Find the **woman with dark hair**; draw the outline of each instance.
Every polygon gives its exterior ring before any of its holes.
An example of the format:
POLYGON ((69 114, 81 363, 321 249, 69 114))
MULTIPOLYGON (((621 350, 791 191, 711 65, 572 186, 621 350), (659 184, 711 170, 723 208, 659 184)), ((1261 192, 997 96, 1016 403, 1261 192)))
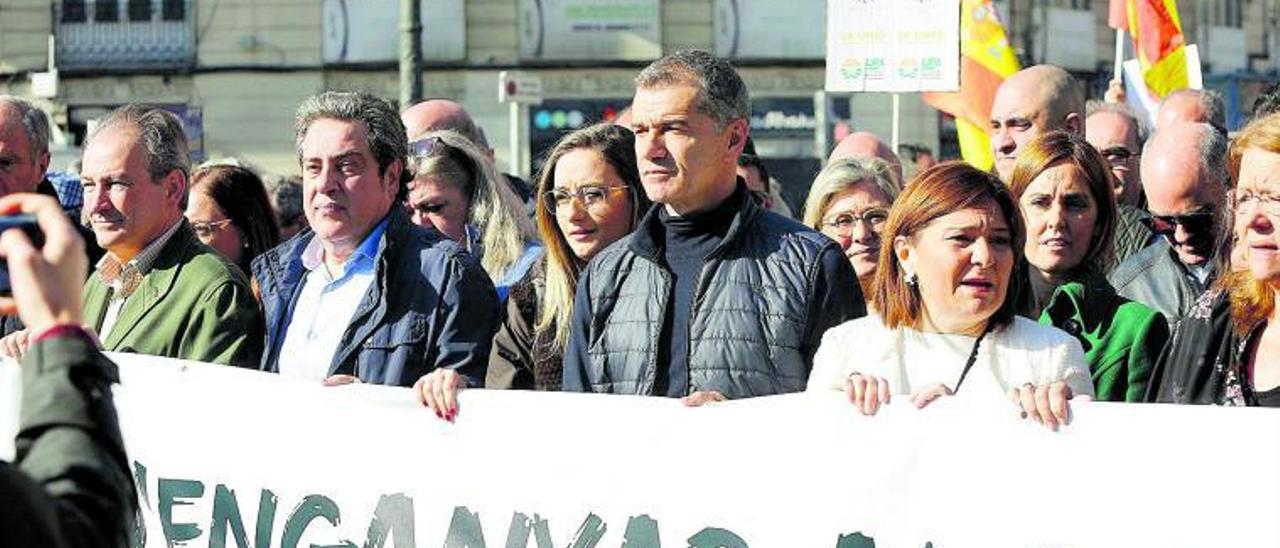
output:
POLYGON ((1022 258, 1024 232, 1018 207, 1004 185, 994 176, 959 162, 945 162, 921 173, 894 202, 882 233, 883 242, 871 296, 877 313, 828 329, 816 354, 807 390, 844 390, 861 413, 872 415, 895 395, 908 396, 915 407, 922 407, 941 396, 1013 400, 1029 418, 1055 429, 1069 420, 1067 400, 1076 397, 1090 398, 1094 394, 1079 343, 1065 333, 1017 316, 1013 297, 1024 282, 1014 275, 1016 265, 1022 258))
POLYGON ((279 244, 281 240, 278 226, 262 180, 252 170, 232 165, 210 165, 198 169, 192 174, 186 216, 200 240, 214 249, 249 275, 251 271, 250 264, 253 258, 279 244))
POLYGON ((1189 316, 1180 321, 1168 346, 1157 361, 1147 393, 1148 402, 1280 407, 1280 309, 1276 305, 1280 292, 1280 113, 1257 119, 1241 130, 1231 145, 1227 165, 1234 188, 1231 199, 1234 227, 1224 230, 1238 238, 1232 268, 1194 306, 1189 316))
POLYGON ((542 390, 558 390, 561 382, 563 354, 570 330, 570 316, 579 272, 595 254, 630 232, 651 205, 640 182, 634 150, 634 136, 630 130, 612 124, 599 124, 578 130, 563 137, 550 152, 538 179, 536 220, 539 232, 547 249, 546 257, 522 280, 512 288, 505 319, 494 340, 486 383, 489 388, 530 388, 542 390))
POLYGON ((1061 130, 1046 133, 1023 147, 1009 181, 1010 190, 1019 204, 1027 232, 1025 247, 1029 291, 1024 297, 1024 313, 1046 325, 1052 325, 1078 338, 1085 349, 1085 361, 1090 368, 1097 400, 1142 402, 1154 362, 1169 337, 1168 323, 1160 313, 1144 305, 1119 296, 1104 275, 1109 262, 1118 218, 1111 173, 1105 158, 1083 139, 1061 130))

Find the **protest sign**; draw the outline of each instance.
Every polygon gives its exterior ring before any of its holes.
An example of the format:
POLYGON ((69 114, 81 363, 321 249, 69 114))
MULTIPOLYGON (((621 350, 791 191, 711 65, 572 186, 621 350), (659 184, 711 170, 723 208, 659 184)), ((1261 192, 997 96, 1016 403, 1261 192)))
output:
POLYGON ((826 90, 833 92, 894 92, 955 91, 959 89, 960 25, 960 3, 956 0, 828 0, 827 19, 826 90))
MULTIPOLYGON (((140 494, 146 546, 539 547, 668 547, 1059 546, 1258 546, 1280 540, 1280 501, 1271 495, 1280 487, 1280 410, 1078 403, 1073 424, 1056 433, 1017 418, 1007 401, 983 405, 946 398, 921 411, 895 399, 874 418, 859 417, 839 393, 781 395, 687 409, 671 399, 477 390, 463 391, 457 423, 445 423, 415 403, 409 390, 359 385, 325 388, 250 371, 117 353, 123 383, 115 390, 124 436, 140 494)), ((8 394, 16 375, 0 375, 0 394, 8 394)), ((17 419, 0 406, 0 426, 17 419)))

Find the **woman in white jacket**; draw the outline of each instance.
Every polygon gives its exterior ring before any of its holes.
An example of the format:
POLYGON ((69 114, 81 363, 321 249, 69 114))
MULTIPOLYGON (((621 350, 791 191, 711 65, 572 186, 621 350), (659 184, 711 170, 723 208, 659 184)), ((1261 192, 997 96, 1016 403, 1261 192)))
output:
POLYGON ((816 353, 808 390, 844 390, 858 410, 869 416, 894 396, 906 396, 920 408, 943 395, 983 398, 1009 397, 1027 416, 1053 429, 1069 420, 1068 399, 1093 397, 1093 387, 1080 344, 1068 334, 1014 315, 1022 277, 1012 275, 1022 259, 1024 231, 1016 203, 998 178, 962 163, 943 163, 922 173, 894 203, 883 231, 883 244, 870 298, 878 313, 829 329, 816 353))

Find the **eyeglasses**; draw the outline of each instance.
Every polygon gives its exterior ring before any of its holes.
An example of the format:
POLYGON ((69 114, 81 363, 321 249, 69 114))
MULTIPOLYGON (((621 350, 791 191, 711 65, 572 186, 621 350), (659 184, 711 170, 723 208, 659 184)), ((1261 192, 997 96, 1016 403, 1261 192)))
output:
POLYGON ((409 155, 414 158, 424 158, 446 149, 447 145, 439 136, 432 136, 409 143, 409 155))
POLYGON ((1100 151, 1106 160, 1111 163, 1123 162, 1135 157, 1139 156, 1139 153, 1130 150, 1123 146, 1113 146, 1100 151))
POLYGON ((1255 207, 1260 208, 1263 214, 1273 217, 1280 217, 1280 196, 1262 193, 1257 193, 1249 191, 1234 191, 1231 196, 1234 205, 1235 215, 1242 216, 1246 214, 1246 209, 1255 207))
POLYGON ((887 220, 889 213, 888 209, 878 208, 871 208, 859 214, 853 213, 841 213, 823 221, 824 226, 834 229, 839 236, 847 236, 853 233, 854 223, 861 222, 866 223, 873 231, 880 232, 887 220))
POLYGON ((587 209, 592 209, 607 203, 609 192, 619 190, 629 190, 629 187, 623 186, 584 185, 579 187, 572 193, 562 189, 551 190, 543 193, 541 197, 544 209, 554 215, 560 207, 570 207, 570 203, 574 198, 587 209))
POLYGON ((1206 211, 1183 215, 1165 216, 1158 216, 1154 215, 1141 221, 1153 233, 1164 236, 1172 236, 1176 231, 1178 226, 1182 226, 1185 231, 1191 234, 1197 234, 1201 235, 1210 233, 1213 227, 1214 213, 1206 211))
POLYGON ((211 238, 217 231, 232 222, 229 218, 218 221, 202 222, 193 222, 191 225, 197 236, 203 239, 211 238))

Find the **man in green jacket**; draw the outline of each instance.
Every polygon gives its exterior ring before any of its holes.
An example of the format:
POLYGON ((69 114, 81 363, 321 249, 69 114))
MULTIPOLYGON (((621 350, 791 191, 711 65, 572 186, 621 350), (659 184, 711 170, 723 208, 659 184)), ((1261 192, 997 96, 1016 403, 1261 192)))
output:
MULTIPOLYGON (((177 117, 160 109, 127 105, 107 114, 88 138, 83 157, 84 210, 98 244, 107 251, 84 286, 85 324, 99 335, 103 349, 249 367, 257 366, 263 340, 261 315, 245 274, 199 241, 183 215, 186 205, 190 169, 186 136, 177 117)), ((7 340, 0 350, 11 355, 21 354, 26 332, 15 341, 7 340)))
POLYGON ((32 333, 33 343, 22 364, 23 394, 15 464, 0 463, 0 546, 79 547, 127 547, 138 508, 110 388, 117 379, 116 366, 103 356, 82 326, 80 290, 87 268, 83 241, 54 199, 30 194, 0 197, 0 214, 34 213, 47 238, 43 248, 37 251, 21 232, 12 230, 0 235, 0 251, 8 260, 16 299, 0 298, 0 313, 11 314, 16 311, 32 333))

